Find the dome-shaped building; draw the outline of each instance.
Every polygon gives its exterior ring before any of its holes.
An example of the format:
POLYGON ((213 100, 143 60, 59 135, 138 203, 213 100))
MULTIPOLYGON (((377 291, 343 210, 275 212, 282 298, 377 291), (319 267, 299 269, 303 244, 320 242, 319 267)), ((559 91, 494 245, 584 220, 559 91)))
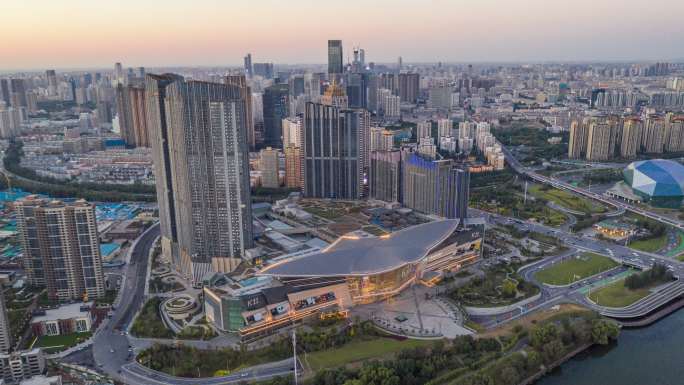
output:
POLYGON ((669 160, 659 159, 637 161, 630 164, 623 171, 626 183, 630 186, 635 193, 656 206, 677 207, 681 206, 682 200, 684 197, 684 166, 677 162, 669 160))

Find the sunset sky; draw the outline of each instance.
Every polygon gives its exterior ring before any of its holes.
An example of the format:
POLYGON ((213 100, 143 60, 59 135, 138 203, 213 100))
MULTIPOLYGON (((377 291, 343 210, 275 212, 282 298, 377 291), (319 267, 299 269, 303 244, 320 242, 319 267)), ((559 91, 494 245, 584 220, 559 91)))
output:
POLYGON ((668 60, 684 58, 684 1, 680 0, 412 0, 246 0, 3 0, 0 10, 0 69, 23 69, 111 67, 113 62, 120 61, 129 66, 218 65, 240 65, 245 53, 252 52, 253 61, 271 61, 277 63, 326 63, 326 39, 343 39, 346 59, 354 44, 366 49, 367 61, 394 62, 400 54, 406 62, 465 61, 499 61, 668 60))

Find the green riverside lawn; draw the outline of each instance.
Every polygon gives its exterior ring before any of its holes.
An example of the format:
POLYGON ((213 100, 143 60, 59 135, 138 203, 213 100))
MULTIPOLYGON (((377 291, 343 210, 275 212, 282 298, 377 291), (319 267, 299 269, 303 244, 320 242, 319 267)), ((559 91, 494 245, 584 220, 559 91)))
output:
POLYGON ((645 297, 651 293, 649 289, 654 286, 645 287, 635 290, 628 289, 625 285, 625 279, 622 279, 589 293, 589 298, 600 306, 613 307, 618 308, 628 306, 645 297))
POLYGON ((334 367, 375 357, 386 357, 390 354, 406 349, 409 349, 421 346, 428 346, 434 344, 434 341, 424 340, 407 339, 402 341, 390 338, 377 338, 372 340, 351 342, 339 348, 321 351, 308 354, 306 359, 311 366, 312 370, 317 371, 322 369, 334 367))
POLYGON ((566 285, 596 274, 612 269, 618 265, 615 261, 605 256, 589 252, 581 254, 581 258, 571 258, 535 273, 535 278, 541 282, 552 285, 566 285))

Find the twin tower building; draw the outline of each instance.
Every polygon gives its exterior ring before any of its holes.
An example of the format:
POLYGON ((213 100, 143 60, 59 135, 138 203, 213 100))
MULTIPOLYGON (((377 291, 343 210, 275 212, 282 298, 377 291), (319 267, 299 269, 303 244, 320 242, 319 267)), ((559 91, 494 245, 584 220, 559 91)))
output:
MULTIPOLYGON (((187 80, 175 74, 156 75, 148 74, 145 79, 145 96, 148 131, 154 159, 163 253, 171 256, 176 269, 197 283, 210 271, 230 272, 239 265, 246 250, 253 247, 253 235, 250 190, 248 137, 253 131, 251 116, 251 92, 243 75, 229 76, 221 83, 187 80)), ((307 103, 301 142, 302 146, 303 193, 310 197, 346 199, 358 199, 364 196, 364 173, 370 166, 369 132, 370 118, 367 110, 347 108, 343 91, 336 94, 338 87, 333 81, 320 103, 307 103)), ((423 189, 414 193, 416 201, 423 201, 425 194, 436 196, 435 202, 452 201, 436 187, 440 184, 451 184, 456 181, 425 177, 411 180, 412 184, 423 189), (425 178, 435 180, 433 192, 424 191, 425 178)), ((456 212, 454 207, 425 212, 451 217, 447 212, 456 212)), ((410 164, 430 174, 435 166, 431 164, 422 167, 410 164)), ((408 205, 422 211, 422 206, 408 205)))

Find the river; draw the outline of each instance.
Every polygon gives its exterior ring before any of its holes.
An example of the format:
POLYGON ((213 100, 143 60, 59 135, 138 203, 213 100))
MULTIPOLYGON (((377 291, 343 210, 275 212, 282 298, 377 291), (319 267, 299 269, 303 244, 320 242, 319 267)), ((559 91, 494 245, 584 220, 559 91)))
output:
POLYGON ((595 347, 575 357, 536 383, 536 385, 677 385, 684 384, 684 367, 683 363, 684 343, 684 309, 673 314, 648 327, 637 329, 626 329, 622 331, 617 342, 609 346, 595 347))

